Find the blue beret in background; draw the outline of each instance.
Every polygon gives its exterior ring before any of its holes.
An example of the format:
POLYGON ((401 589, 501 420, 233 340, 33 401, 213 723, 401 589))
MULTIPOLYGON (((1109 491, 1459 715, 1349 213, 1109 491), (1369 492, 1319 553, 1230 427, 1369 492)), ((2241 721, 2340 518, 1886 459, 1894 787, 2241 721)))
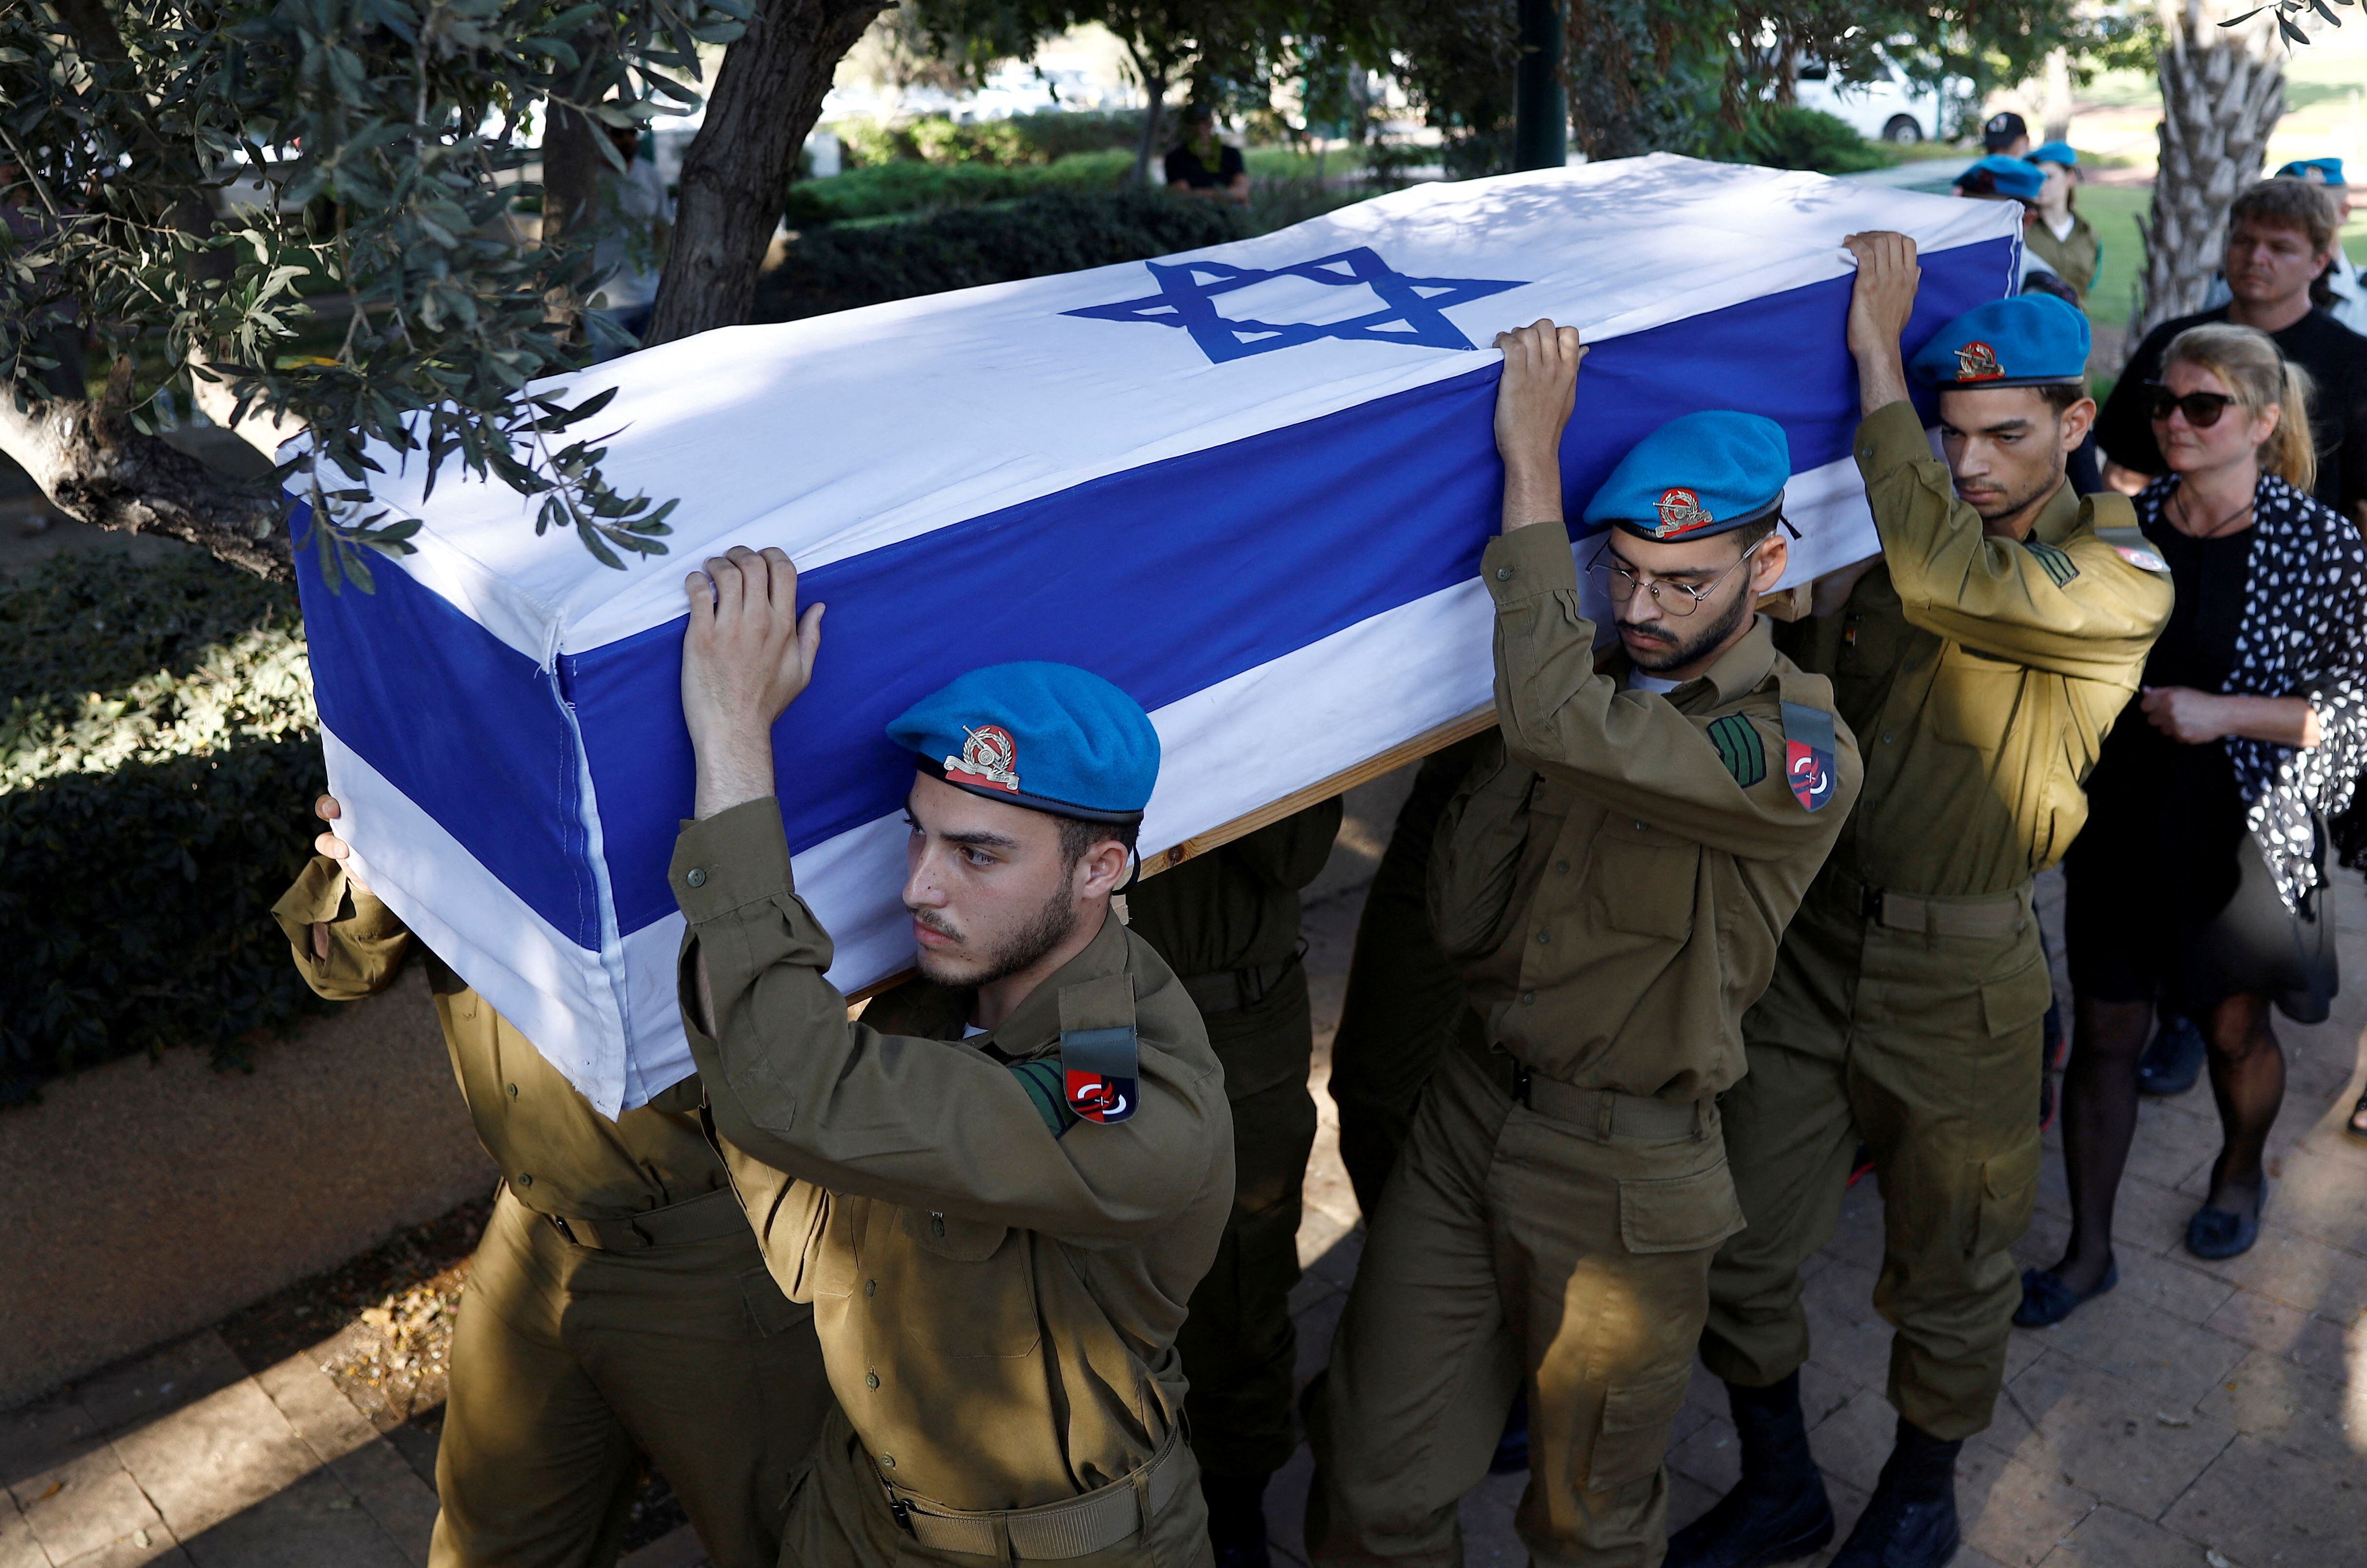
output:
POLYGON ((1984 304, 1952 320, 1914 355, 1908 367, 1920 379, 1936 388, 2022 386, 2074 383, 2082 380, 2091 343, 2088 318, 2077 308, 2052 295, 2031 293, 1984 304))
POLYGON ((2328 186, 2341 186, 2347 185, 2342 160, 2337 156, 2292 161, 2278 169, 2278 177, 2292 177, 2308 180, 2314 172, 2319 182, 2328 186))
POLYGON ((1760 415, 1706 410, 1670 421, 1631 448, 1587 505, 1583 516, 1588 524, 1607 524, 1642 537, 1659 539, 1706 537, 1761 519, 1779 507, 1791 469, 1788 442, 1782 426, 1760 415))
POLYGON ((2077 168, 2078 162, 2077 152, 2066 141, 2057 140, 2045 142, 2027 154, 2027 161, 2035 164, 2055 164, 2068 168, 2077 168))
POLYGON ((1113 683, 1082 669, 1059 662, 1011 662, 972 670, 910 708, 888 726, 889 739, 918 755, 921 768, 977 795, 1048 812, 1096 820, 1131 820, 1142 814, 1157 780, 1161 753, 1158 734, 1139 704, 1113 683))
POLYGON ((1958 175, 1954 183, 1957 189, 1976 195, 1994 194, 2034 202, 2044 185, 2044 174, 2026 159, 1993 153, 1976 162, 1958 175))

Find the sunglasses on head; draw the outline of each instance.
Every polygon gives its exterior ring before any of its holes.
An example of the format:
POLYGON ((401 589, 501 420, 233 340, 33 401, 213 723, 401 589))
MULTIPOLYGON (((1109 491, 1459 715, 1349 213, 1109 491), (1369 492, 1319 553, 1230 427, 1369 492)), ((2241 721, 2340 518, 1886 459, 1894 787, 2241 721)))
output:
POLYGON ((2152 422, 2166 422, 2174 409, 2182 412, 2191 426, 2196 429, 2209 428, 2216 423, 2228 406, 2239 400, 2231 395, 2199 391, 2180 396, 2162 385, 2150 383, 2146 386, 2148 416, 2152 422))

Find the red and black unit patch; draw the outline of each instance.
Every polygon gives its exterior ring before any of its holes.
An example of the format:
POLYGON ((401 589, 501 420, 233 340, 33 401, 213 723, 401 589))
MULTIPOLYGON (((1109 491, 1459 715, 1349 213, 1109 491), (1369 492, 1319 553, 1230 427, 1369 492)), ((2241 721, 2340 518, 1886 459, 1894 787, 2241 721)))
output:
POLYGON ((1715 522, 1714 516, 1701 505, 1697 493, 1686 488, 1673 487, 1664 491, 1657 504, 1658 521, 1653 533, 1657 538, 1666 539, 1709 526, 1715 522))
POLYGON ((2001 378, 2005 372, 1992 345, 1983 341, 1972 340, 1959 346, 1955 351, 1958 363, 1958 381, 1975 381, 2001 378))
POLYGON ((1831 801, 1837 780, 1837 745, 1834 715, 1829 711, 1784 700, 1781 705, 1786 753, 1786 779, 1794 794, 1806 810, 1815 811, 1831 801))
POLYGON ((967 738, 960 758, 946 756, 943 763, 948 777, 962 783, 981 785, 1015 794, 1020 790, 1015 741, 1008 730, 998 725, 989 724, 974 728, 964 726, 967 738))
POLYGON ((1134 1116, 1138 1104, 1138 1045, 1136 1031, 1129 1027, 1063 1031, 1060 1039, 1060 1057, 1067 1110, 1082 1120, 1104 1123, 1121 1122, 1134 1116))

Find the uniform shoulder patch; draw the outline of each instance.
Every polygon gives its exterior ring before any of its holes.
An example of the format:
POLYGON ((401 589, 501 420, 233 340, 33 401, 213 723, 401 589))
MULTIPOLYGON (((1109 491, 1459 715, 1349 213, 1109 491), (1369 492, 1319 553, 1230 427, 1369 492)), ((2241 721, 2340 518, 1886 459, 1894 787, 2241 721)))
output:
POLYGON ((1060 1137, 1080 1120, 1065 1101, 1063 1071, 1054 1063, 1041 1058, 1007 1065, 1054 1136, 1060 1137))
POLYGON ((2063 587, 2078 575, 2079 569, 2069 554, 2057 547, 2036 541, 2023 541, 2024 547, 2037 561, 2056 587, 2063 587))
POLYGON ((1729 714, 1714 720, 1707 727, 1707 733, 1722 762, 1739 786, 1747 789, 1760 783, 1767 775, 1764 742, 1755 726, 1742 714, 1729 714))

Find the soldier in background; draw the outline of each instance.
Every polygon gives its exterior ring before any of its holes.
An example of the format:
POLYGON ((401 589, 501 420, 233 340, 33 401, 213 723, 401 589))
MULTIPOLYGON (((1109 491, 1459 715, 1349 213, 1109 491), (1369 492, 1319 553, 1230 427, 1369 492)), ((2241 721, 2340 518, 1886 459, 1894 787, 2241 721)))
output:
POLYGON ((1317 1111, 1308 1086, 1313 1040, 1307 975, 1301 958, 1301 892, 1322 870, 1340 829, 1343 803, 1334 797, 1140 882, 1127 897, 1131 931, 1166 959, 1199 1012, 1223 1074, 1234 1139, 1234 1201, 1216 1260, 1195 1292, 1177 1343, 1190 1387, 1186 1407, 1218 1568, 1263 1568, 1269 1562, 1263 1501, 1267 1483, 1297 1446, 1292 1417, 1297 1349, 1288 1295, 1300 1276, 1297 1247, 1304 1176, 1316 1135, 1317 1111))
POLYGON ((618 1558, 645 1452, 674 1490, 716 1568, 775 1568, 787 1504, 832 1404, 809 1305, 790 1302, 767 1275, 719 1158, 699 1129, 696 1077, 611 1119, 604 1116, 348 869, 349 847, 333 832, 340 804, 323 795, 316 857, 273 910, 305 979, 322 997, 345 1001, 384 992, 414 957, 425 967, 459 1087, 485 1148, 504 1175, 493 1213, 473 1258, 454 1338, 436 1477, 440 1506, 430 1549, 430 1568, 602 1568, 618 1558))

